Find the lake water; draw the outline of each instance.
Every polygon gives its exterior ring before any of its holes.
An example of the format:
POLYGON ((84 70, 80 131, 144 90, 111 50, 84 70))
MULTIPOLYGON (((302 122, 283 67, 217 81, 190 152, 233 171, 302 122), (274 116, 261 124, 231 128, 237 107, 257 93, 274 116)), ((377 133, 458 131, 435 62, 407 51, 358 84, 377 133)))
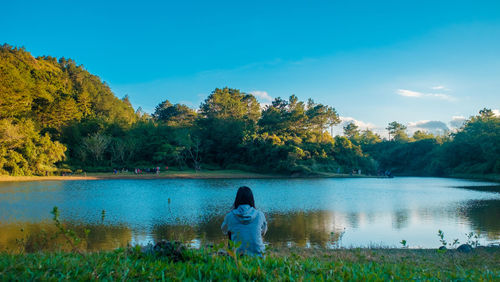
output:
POLYGON ((208 242, 220 242, 226 238, 219 229, 224 216, 229 211, 238 187, 244 185, 251 187, 254 193, 256 206, 265 213, 269 224, 269 230, 264 240, 272 246, 288 245, 337 247, 378 246, 400 247, 400 241, 405 239, 410 247, 436 248, 441 244, 437 235, 439 228, 443 231, 448 242, 458 239, 463 243, 467 241, 465 234, 471 232, 480 234, 480 243, 484 245, 500 241, 500 187, 494 183, 442 178, 401 177, 390 179, 362 178, 328 179, 178 179, 132 180, 56 181, 32 182, 0 182, 0 250, 16 249, 16 239, 26 238, 37 232, 54 230, 50 212, 55 205, 59 208, 62 220, 69 226, 78 230, 86 228, 90 229, 88 249, 111 249, 131 243, 145 244, 163 239, 176 239, 190 242, 195 246, 208 242))

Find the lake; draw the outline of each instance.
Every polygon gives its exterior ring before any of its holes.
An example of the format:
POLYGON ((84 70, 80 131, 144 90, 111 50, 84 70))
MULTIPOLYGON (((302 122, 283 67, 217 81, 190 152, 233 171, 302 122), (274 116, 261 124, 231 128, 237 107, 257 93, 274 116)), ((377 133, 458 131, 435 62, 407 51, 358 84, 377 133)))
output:
POLYGON ((50 212, 55 205, 59 208, 62 220, 69 226, 78 230, 85 228, 90 229, 88 248, 92 250, 111 249, 128 244, 144 244, 164 239, 174 239, 188 241, 196 247, 207 242, 220 242, 226 238, 219 229, 224 216, 230 209, 238 187, 244 185, 251 187, 254 193, 256 206, 265 213, 270 228, 264 239, 270 246, 339 247, 374 246, 401 247, 400 241, 405 239, 410 247, 435 248, 441 245, 437 233, 442 230, 448 243, 458 238, 462 244, 467 241, 466 233, 473 232, 480 235, 479 242, 483 245, 500 241, 500 185, 493 183, 458 179, 438 178, 401 177, 390 179, 366 178, 277 179, 174 179, 140 180, 46 181, 38 182, 0 182, 0 250, 16 249, 16 239, 25 238, 37 232, 54 230, 50 212))

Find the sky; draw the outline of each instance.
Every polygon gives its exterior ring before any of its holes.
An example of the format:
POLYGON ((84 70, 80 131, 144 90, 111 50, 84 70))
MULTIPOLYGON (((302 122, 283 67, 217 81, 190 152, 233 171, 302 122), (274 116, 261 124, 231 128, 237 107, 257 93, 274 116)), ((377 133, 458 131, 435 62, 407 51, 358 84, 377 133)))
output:
POLYGON ((173 103, 183 103, 196 109, 214 89, 226 86, 254 94, 264 106, 277 97, 287 98, 294 93, 301 100, 311 99, 335 108, 344 121, 335 131, 341 133, 341 126, 351 120, 363 128, 370 128, 384 135, 387 124, 394 120, 408 126, 410 132, 419 129, 440 132, 458 127, 464 120, 485 107, 498 111, 500 107, 500 1, 215 1, 7 1, 0 6, 0 43, 24 47, 35 56, 46 55, 71 58, 107 83, 118 97, 129 96, 133 106, 151 113, 157 104, 167 99, 173 103))

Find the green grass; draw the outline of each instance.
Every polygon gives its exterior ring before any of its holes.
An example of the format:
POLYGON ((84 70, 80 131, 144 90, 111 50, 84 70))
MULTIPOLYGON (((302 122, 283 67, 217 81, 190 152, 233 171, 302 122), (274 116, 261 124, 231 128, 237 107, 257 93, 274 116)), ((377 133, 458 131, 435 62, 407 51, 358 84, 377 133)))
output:
POLYGON ((439 252, 435 250, 388 249, 358 249, 324 250, 289 248, 270 250, 264 259, 246 256, 238 257, 219 255, 210 250, 186 250, 186 261, 175 262, 165 257, 143 254, 137 251, 120 249, 116 251, 80 254, 59 252, 24 254, 0 253, 0 280, 125 280, 288 280, 368 280, 372 281, 395 280, 500 280, 500 249, 496 248, 477 249, 467 255, 455 251, 439 252))

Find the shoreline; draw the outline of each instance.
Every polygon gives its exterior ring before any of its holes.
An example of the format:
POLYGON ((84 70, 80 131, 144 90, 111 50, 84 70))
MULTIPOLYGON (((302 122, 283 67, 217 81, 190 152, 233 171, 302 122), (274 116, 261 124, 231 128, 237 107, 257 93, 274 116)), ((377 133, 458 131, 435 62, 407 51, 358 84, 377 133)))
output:
MULTIPOLYGON (((0 175, 0 182, 19 182, 42 181, 62 181, 85 180, 120 180, 118 179, 135 180, 172 179, 287 179, 310 178, 388 178, 384 176, 357 174, 341 174, 324 172, 320 172, 308 175, 267 174, 254 172, 250 172, 238 170, 208 170, 202 171, 187 170, 183 171, 165 171, 158 174, 151 174, 147 173, 139 174, 135 174, 131 172, 120 172, 116 174, 109 172, 92 172, 84 174, 60 176, 59 175, 41 176, 18 176, 0 175)), ((470 180, 496 182, 500 184, 500 175, 471 175, 457 174, 459 175, 442 176, 440 177, 447 178, 466 179, 470 180)), ((432 176, 419 176, 405 175, 397 176, 394 177, 434 177, 432 176)))
MULTIPOLYGON (((135 174, 131 172, 120 172, 116 174, 111 172, 107 173, 91 173, 75 175, 59 176, 16 176, 0 175, 0 182, 19 182, 42 181, 63 181, 86 180, 142 180, 167 179, 289 179, 312 178, 380 178, 384 179, 388 177, 371 175, 343 174, 320 172, 309 175, 268 174, 235 170, 209 170, 197 172, 193 170, 187 170, 185 171, 165 171, 158 174, 135 174)), ((452 176, 441 176, 447 178, 465 179, 481 181, 500 182, 500 175, 450 175, 452 176)), ((434 177, 432 176, 419 176, 404 175, 395 177, 434 177)))
POLYGON ((325 173, 310 175, 296 175, 274 174, 266 174, 233 170, 219 170, 215 171, 203 171, 199 172, 191 171, 176 171, 162 172, 159 174, 136 174, 129 172, 113 174, 115 173, 88 173, 85 175, 49 176, 0 176, 0 182, 18 182, 41 181, 62 181, 85 180, 117 180, 121 179, 134 180, 173 179, 284 179, 307 178, 385 178, 385 177, 362 175, 336 174, 325 173))

